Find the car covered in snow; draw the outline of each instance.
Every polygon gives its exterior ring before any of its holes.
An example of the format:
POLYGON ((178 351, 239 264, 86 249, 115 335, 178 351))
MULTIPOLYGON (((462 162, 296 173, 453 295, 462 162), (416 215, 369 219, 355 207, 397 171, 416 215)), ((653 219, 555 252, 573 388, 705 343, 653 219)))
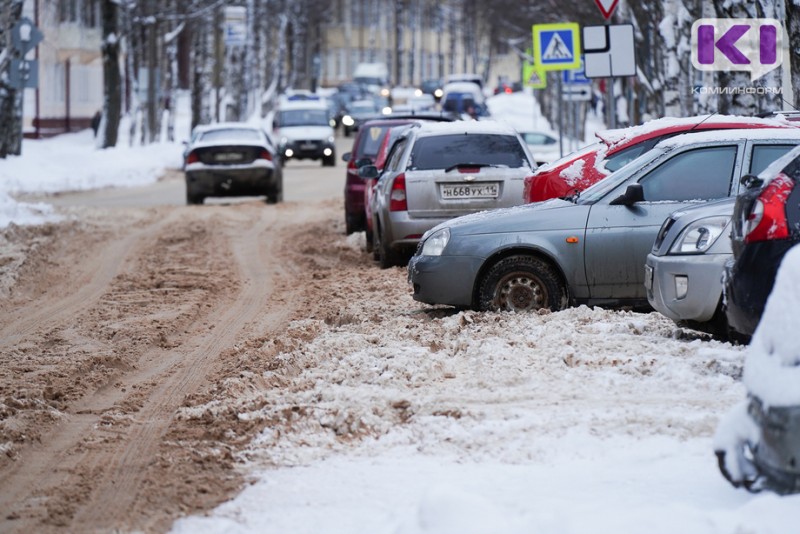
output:
POLYGON ((800 129, 747 130, 690 134, 667 139, 615 173, 570 199, 557 199, 452 219, 426 233, 408 267, 414 299, 426 303, 490 310, 524 311, 543 309, 559 310, 571 305, 583 304, 616 307, 649 308, 645 285, 645 262, 663 222, 669 214, 680 209, 737 194, 745 162, 755 146, 764 141, 800 144, 800 129))
POLYGON ((304 159, 321 160, 323 166, 334 166, 336 157, 335 132, 331 125, 332 119, 327 103, 321 100, 313 100, 303 99, 291 101, 282 101, 274 116, 273 123, 273 137, 278 140, 280 154, 284 162, 293 159, 300 160, 304 159))
POLYGON ((756 118, 735 116, 707 115, 687 118, 665 118, 649 121, 642 125, 621 129, 605 130, 594 134, 599 141, 569 154, 548 165, 540 167, 536 173, 525 182, 524 195, 526 202, 535 202, 556 198, 561 198, 578 193, 621 168, 626 164, 652 148, 663 139, 686 133, 728 129, 753 128, 796 128, 797 124, 781 118, 756 118))
POLYGON ((741 487, 754 492, 768 489, 780 494, 800 493, 800 340, 792 334, 800 329, 800 316, 797 312, 800 302, 800 248, 794 246, 786 254, 780 266, 774 286, 767 301, 762 320, 756 330, 745 356, 742 381, 747 390, 747 398, 732 408, 719 422, 713 441, 713 445, 722 475, 735 487, 741 487))
POLYGON ((219 123, 214 125, 198 126, 192 131, 191 141, 186 145, 184 165, 187 204, 202 204, 206 197, 264 195, 268 203, 281 202, 283 195, 282 169, 277 151, 268 135, 260 127, 243 123, 219 123))

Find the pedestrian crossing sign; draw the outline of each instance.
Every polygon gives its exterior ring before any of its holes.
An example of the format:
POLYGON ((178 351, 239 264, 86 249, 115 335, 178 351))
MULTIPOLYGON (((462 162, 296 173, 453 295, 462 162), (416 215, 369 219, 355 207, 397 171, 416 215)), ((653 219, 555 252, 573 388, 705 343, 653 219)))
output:
POLYGON ((580 65, 580 31, 578 23, 562 23, 540 24, 532 26, 533 42, 533 56, 536 63, 544 70, 565 70, 578 69, 580 65))
POLYGON ((526 62, 523 66, 523 81, 525 86, 535 89, 541 89, 545 88, 547 84, 546 75, 546 71, 542 70, 538 65, 531 64, 526 62))

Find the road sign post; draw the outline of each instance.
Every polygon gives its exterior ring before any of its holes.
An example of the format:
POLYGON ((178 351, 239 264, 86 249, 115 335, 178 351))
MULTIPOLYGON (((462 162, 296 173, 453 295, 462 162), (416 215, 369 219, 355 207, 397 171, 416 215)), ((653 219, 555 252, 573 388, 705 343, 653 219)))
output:
POLYGON ((565 70, 578 68, 580 64, 580 52, 581 44, 579 27, 577 23, 555 23, 551 24, 541 24, 532 26, 533 44, 533 52, 534 62, 544 70, 565 70))

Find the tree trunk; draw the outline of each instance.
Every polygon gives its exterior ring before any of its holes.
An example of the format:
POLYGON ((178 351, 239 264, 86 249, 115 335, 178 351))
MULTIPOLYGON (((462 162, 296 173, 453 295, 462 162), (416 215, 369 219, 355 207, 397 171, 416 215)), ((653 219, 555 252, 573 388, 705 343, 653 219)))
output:
POLYGON ((122 101, 120 68, 119 63, 119 53, 120 47, 118 21, 118 2, 114 0, 104 0, 101 6, 102 12, 103 36, 102 49, 104 81, 104 103, 103 116, 98 134, 101 148, 115 147, 117 143, 122 101))
POLYGON ((23 0, 4 0, 0 5, 0 52, 6 52, 0 65, 0 72, 5 73, 0 82, 0 158, 4 158, 8 155, 17 155, 21 154, 22 128, 22 100, 23 90, 18 90, 9 86, 6 81, 11 58, 16 59, 21 57, 18 51, 11 50, 11 29, 21 17, 23 0))

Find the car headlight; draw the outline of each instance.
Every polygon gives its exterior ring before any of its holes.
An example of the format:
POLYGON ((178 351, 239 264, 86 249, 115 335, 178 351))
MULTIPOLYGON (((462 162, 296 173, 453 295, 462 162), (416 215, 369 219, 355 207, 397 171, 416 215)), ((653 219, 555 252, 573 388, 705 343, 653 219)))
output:
POLYGON ((391 114, 392 112, 392 108, 388 106, 382 108, 382 114, 387 115, 391 114))
POLYGON ((287 137, 281 137, 279 145, 284 145, 288 144, 289 141, 287 137))
POLYGON ((421 251, 421 255, 428 256, 441 256, 450 238, 450 232, 449 228, 444 228, 435 232, 426 238, 421 251))
POLYGON ((355 121, 354 120, 351 116, 347 115, 345 115, 342 119, 342 123, 346 126, 350 126, 354 125, 355 121))
POLYGON ((713 216, 695 221, 682 231, 669 250, 669 254, 698 254, 703 253, 709 249, 723 233, 730 220, 730 216, 713 216))
POLYGON ((333 136, 329 136, 327 140, 329 144, 330 143, 334 143, 335 142, 335 138, 333 136))

